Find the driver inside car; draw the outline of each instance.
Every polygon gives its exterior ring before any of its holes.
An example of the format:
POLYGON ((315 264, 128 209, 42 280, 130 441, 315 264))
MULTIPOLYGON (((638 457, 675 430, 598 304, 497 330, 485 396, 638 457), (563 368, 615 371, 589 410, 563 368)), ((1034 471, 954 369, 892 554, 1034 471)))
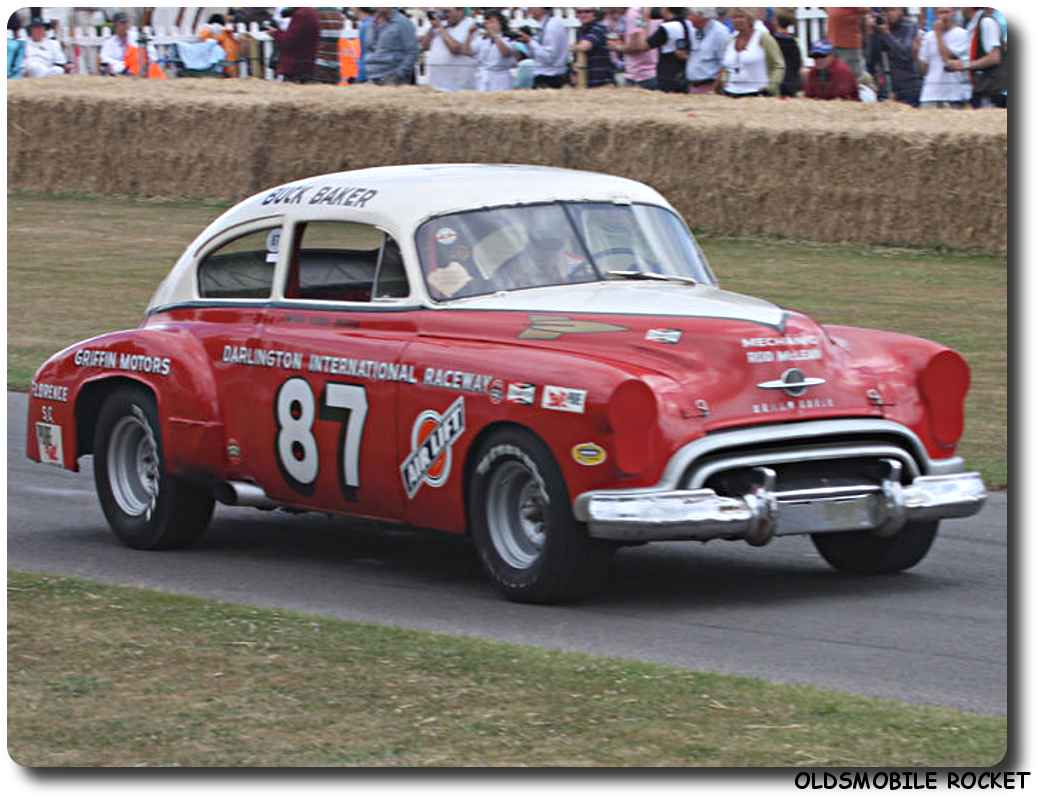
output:
POLYGON ((456 297, 469 296, 497 290, 482 274, 475 261, 473 248, 460 232, 460 228, 452 225, 443 225, 433 232, 436 267, 427 273, 427 283, 437 300, 448 300, 456 297))

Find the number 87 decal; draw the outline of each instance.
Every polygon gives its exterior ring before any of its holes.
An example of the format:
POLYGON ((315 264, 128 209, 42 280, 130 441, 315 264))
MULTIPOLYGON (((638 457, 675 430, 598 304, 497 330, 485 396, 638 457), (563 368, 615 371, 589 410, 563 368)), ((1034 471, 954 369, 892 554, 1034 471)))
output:
MULTIPOLYGON (((315 422, 316 405, 314 395, 308 382, 304 378, 295 377, 284 382, 279 389, 275 404, 275 414, 277 426, 276 455, 279 468, 287 482, 296 491, 306 495, 312 495, 319 470, 318 444, 312 430, 315 422)), ((320 418, 324 420, 342 420, 343 428, 339 449, 339 484, 346 497, 352 501, 359 485, 359 456, 362 436, 368 408, 365 387, 357 385, 330 382, 323 391, 320 418)))

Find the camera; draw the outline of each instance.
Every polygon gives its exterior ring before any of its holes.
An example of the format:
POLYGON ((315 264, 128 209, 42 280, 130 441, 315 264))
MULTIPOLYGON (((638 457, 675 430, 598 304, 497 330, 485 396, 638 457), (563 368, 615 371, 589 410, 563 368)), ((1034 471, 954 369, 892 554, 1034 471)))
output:
POLYGON ((441 22, 444 21, 444 16, 442 13, 434 11, 427 11, 427 17, 429 21, 437 20, 441 22))
POLYGON ((535 35, 530 26, 522 25, 516 31, 511 29, 504 30, 502 34, 503 38, 510 40, 519 40, 522 34, 531 38, 535 35))

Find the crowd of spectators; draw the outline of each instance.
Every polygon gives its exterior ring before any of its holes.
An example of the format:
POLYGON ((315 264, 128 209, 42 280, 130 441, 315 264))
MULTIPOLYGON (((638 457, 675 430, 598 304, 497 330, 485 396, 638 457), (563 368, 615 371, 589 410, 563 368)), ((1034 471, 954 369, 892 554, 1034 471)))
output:
MULTIPOLYGON (((339 46, 345 20, 351 19, 359 34, 352 81, 391 86, 415 83, 419 64, 428 84, 438 91, 585 88, 627 86, 673 93, 715 93, 734 98, 770 96, 872 101, 891 99, 916 107, 1006 107, 1008 59, 1006 21, 998 11, 985 7, 923 8, 913 17, 906 8, 828 7, 826 33, 810 44, 805 60, 797 38, 795 8, 575 8, 579 26, 572 34, 562 17, 543 7, 526 7, 524 24, 510 23, 500 9, 473 10, 457 7, 427 8, 423 35, 409 15, 396 8, 335 8, 289 7, 278 9, 229 9, 228 15, 213 15, 199 31, 199 38, 216 42, 226 75, 235 75, 242 54, 234 23, 255 20, 275 41, 272 63, 281 81, 343 83, 339 46)), ((35 17, 29 22, 29 38, 8 45, 8 76, 43 77, 67 74, 72 68, 55 35, 47 37, 48 21, 35 17)), ((113 17, 113 33, 102 46, 98 64, 105 75, 137 74, 124 13, 113 17)), ((15 14, 7 26, 16 32, 22 23, 15 14)), ((151 51, 134 58, 155 59, 151 51)))

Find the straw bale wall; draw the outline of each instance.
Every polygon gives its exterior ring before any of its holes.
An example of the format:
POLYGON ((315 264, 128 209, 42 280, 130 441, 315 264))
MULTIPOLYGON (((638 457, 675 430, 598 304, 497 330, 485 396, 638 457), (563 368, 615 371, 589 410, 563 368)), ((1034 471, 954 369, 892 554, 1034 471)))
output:
POLYGON ((915 110, 897 105, 762 99, 741 100, 611 89, 444 95, 425 88, 294 86, 251 80, 187 79, 168 81, 77 77, 18 81, 8 83, 8 180, 9 188, 236 200, 270 186, 315 174, 379 165, 434 162, 535 163, 606 172, 645 181, 664 194, 696 230, 728 235, 764 234, 800 239, 1005 251, 1007 220, 1007 136, 1005 111, 915 110))

